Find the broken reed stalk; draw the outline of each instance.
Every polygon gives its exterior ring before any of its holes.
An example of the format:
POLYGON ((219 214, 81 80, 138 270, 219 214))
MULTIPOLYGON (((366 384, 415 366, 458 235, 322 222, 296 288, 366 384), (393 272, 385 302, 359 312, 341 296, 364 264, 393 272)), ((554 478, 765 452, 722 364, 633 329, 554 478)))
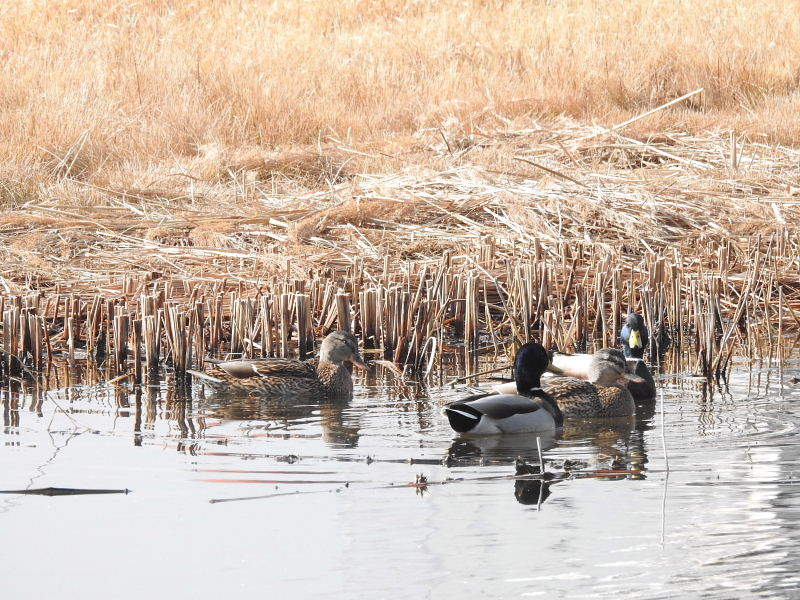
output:
POLYGON ((295 297, 295 303, 297 319, 298 341, 299 359, 304 360, 312 356, 314 343, 312 323, 309 304, 310 300, 309 296, 298 293, 295 297))
POLYGON ((363 291, 360 292, 359 301, 361 308, 361 320, 363 344, 366 349, 372 349, 377 348, 380 344, 380 338, 379 333, 380 329, 379 322, 379 315, 377 298, 378 292, 374 289, 363 291))
POLYGON ((147 315, 142 318, 142 336, 144 348, 145 364, 148 372, 152 372, 158 369, 160 358, 160 350, 161 334, 160 320, 154 315, 147 315))
POLYGON ((280 295, 279 313, 280 315, 280 334, 281 356, 284 357, 289 357, 290 321, 290 296, 287 292, 280 295))
POLYGON ((194 336, 193 327, 193 321, 189 312, 181 311, 178 307, 172 306, 166 310, 164 323, 165 336, 170 350, 174 371, 178 374, 184 374, 192 365, 192 340, 194 336))
POLYGON ((350 298, 348 294, 340 293, 336 297, 336 304, 338 329, 343 331, 352 332, 351 321, 351 315, 350 298))
POLYGON ((133 354, 134 380, 136 383, 140 383, 142 379, 142 357, 141 353, 142 347, 142 323, 141 319, 134 319, 132 327, 132 340, 133 354))

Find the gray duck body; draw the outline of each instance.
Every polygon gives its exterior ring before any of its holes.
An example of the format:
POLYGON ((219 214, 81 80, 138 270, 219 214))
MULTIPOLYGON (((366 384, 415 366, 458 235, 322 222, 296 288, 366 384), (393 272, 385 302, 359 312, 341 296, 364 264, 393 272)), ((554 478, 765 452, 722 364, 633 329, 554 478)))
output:
POLYGON ((549 355, 539 343, 529 342, 519 348, 516 354, 514 363, 515 393, 496 394, 486 393, 471 396, 445 406, 443 412, 452 428, 459 434, 470 435, 488 435, 545 432, 551 432, 563 426, 563 416, 554 398, 544 392, 540 384, 540 377, 549 365, 549 355))
POLYGON ((631 381, 627 381, 627 387, 635 400, 652 400, 656 395, 656 384, 651 372, 644 360, 635 358, 627 358, 627 371, 642 378, 643 382, 631 381))

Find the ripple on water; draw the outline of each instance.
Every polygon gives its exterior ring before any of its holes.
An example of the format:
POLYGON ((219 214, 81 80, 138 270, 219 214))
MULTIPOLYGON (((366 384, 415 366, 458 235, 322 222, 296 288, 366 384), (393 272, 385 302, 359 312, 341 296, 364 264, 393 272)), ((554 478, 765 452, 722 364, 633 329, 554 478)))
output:
POLYGON ((353 400, 345 405, 277 404, 250 398, 232 400, 196 395, 184 399, 166 386, 146 388, 135 394, 96 384, 38 393, 3 392, 4 424, 0 474, 3 489, 60 486, 133 489, 129 496, 58 498, 0 495, 0 514, 7 557, 13 557, 15 579, 38 583, 17 597, 37 597, 38 589, 58 589, 66 572, 80 584, 84 596, 102 592, 103 574, 135 563, 140 582, 120 589, 117 597, 132 598, 147 593, 182 595, 185 582, 204 572, 204 583, 192 596, 214 598, 235 590, 259 591, 267 581, 272 592, 370 597, 418 594, 422 597, 539 596, 637 598, 763 596, 790 598, 798 581, 797 547, 800 540, 800 486, 795 482, 800 446, 796 430, 800 390, 781 386, 779 373, 738 371, 726 386, 714 389, 672 380, 663 387, 663 427, 660 401, 643 407, 637 420, 571 424, 559 435, 538 437, 551 470, 571 461, 574 469, 638 471, 547 483, 511 480, 517 458, 538 464, 536 435, 455 438, 440 415, 441 404, 458 397, 458 390, 390 385, 358 386, 353 400), (428 478, 428 488, 408 486, 419 474, 428 478), (209 499, 268 498, 209 504, 209 499), (670 472, 666 474, 662 445, 667 444, 670 472))

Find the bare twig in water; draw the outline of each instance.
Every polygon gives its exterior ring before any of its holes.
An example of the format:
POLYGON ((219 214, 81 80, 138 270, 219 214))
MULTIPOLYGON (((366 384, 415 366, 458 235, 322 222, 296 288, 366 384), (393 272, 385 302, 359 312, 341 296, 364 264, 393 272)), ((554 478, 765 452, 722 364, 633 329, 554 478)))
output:
POLYGON ((487 370, 455 378, 446 383, 451 386, 457 383, 480 377, 481 376, 494 373, 505 370, 511 368, 512 364, 508 364, 503 366, 497 367, 487 370))
MULTIPOLYGON (((413 488, 418 489, 422 487, 447 485, 461 483, 507 480, 538 480, 554 482, 577 478, 599 478, 626 475, 636 475, 642 472, 637 470, 611 469, 573 471, 561 473, 552 473, 546 472, 534 474, 489 476, 468 478, 456 478, 439 481, 430 481, 423 477, 423 482, 418 475, 414 482, 405 484, 362 487, 351 484, 344 486, 351 490, 375 490, 413 488)), ((213 499, 209 500, 210 503, 216 503, 251 500, 267 499, 285 496, 341 492, 343 488, 338 488, 334 490, 317 490, 285 492, 280 492, 271 494, 245 497, 213 499)))
POLYGON ((14 490, 0 490, 0 494, 13 494, 32 495, 55 496, 88 495, 95 494, 128 494, 132 490, 124 489, 92 489, 66 488, 48 487, 46 488, 14 490))
POLYGON ((663 387, 660 391, 660 402, 661 430, 662 448, 664 456, 665 465, 665 469, 668 474, 669 472, 669 462, 666 442, 665 435, 665 415, 664 396, 664 392, 663 387))

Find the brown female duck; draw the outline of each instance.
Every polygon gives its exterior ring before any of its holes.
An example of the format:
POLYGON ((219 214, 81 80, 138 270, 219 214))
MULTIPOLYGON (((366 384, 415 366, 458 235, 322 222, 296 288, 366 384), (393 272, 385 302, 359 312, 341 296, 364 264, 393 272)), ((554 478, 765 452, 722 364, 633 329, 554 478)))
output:
POLYGON ((588 381, 572 377, 555 377, 543 382, 543 388, 555 398, 565 416, 589 418, 609 418, 635 415, 635 402, 625 383, 633 377, 627 371, 626 359, 620 350, 605 348, 599 350, 592 356, 587 369, 587 377, 588 381))
MULTIPOLYGON (((581 369, 576 369, 572 363, 577 361, 555 362, 561 354, 554 356, 554 371, 565 373, 584 373, 586 379, 570 376, 557 376, 542 379, 541 386, 544 391, 555 399, 565 419, 574 418, 611 418, 635 415, 635 402, 625 384, 629 379, 640 379, 628 373, 625 357, 620 350, 604 348, 591 355, 581 355, 581 369)), ((509 383, 495 388, 498 393, 505 393, 509 383)))
POLYGON ((353 388, 350 364, 367 369, 359 353, 357 339, 349 332, 335 331, 324 339, 320 348, 319 357, 305 361, 277 358, 215 362, 213 368, 205 372, 188 371, 215 391, 233 394, 243 394, 270 397, 298 397, 320 399, 345 399, 352 396, 353 388))
POLYGON ((655 397, 656 391, 655 381, 649 369, 642 359, 637 358, 625 357, 623 351, 607 348, 603 348, 594 355, 588 354, 565 354, 555 353, 552 359, 553 369, 566 375, 588 380, 597 385, 603 386, 618 382, 624 384, 634 399, 640 401, 651 400, 655 397), (626 373, 623 377, 624 381, 618 378, 618 373, 612 368, 608 367, 612 365, 609 361, 599 365, 596 361, 597 356, 608 358, 613 354, 613 364, 624 364, 626 373))

